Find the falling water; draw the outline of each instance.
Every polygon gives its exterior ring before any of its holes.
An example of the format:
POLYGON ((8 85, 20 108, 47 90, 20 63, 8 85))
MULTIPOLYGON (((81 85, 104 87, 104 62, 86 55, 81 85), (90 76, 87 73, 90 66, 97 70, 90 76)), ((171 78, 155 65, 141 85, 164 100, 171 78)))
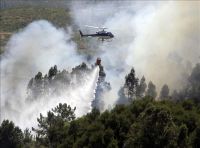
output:
POLYGON ((72 86, 67 89, 61 91, 63 92, 58 96, 55 95, 51 96, 43 96, 31 102, 27 102, 22 104, 17 108, 15 108, 15 110, 8 109, 10 110, 8 112, 7 108, 2 108, 2 110, 6 111, 5 117, 12 121, 22 128, 27 128, 35 127, 37 124, 37 116, 38 118, 40 113, 42 113, 45 117, 47 113, 47 112, 56 106, 60 103, 66 103, 72 107, 76 107, 76 112, 75 110, 76 117, 79 117, 91 111, 92 107, 91 108, 91 104, 94 99, 95 89, 96 89, 99 73, 99 67, 95 67, 90 74, 84 76, 84 77, 81 78, 84 79, 84 83, 81 84, 78 82, 72 86))

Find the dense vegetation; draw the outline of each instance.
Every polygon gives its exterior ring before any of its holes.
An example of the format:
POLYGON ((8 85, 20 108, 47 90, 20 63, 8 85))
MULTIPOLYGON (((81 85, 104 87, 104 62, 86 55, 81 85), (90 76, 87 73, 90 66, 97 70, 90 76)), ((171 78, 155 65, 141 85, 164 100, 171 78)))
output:
MULTIPOLYGON (((169 87, 165 84, 162 88, 159 97, 160 101, 156 101, 155 98, 157 94, 155 85, 150 81, 147 87, 144 76, 140 81, 136 76, 134 69, 126 76, 124 85, 119 92, 119 98, 117 104, 113 109, 105 111, 101 113, 95 106, 89 114, 76 119, 74 112, 77 108, 72 108, 64 102, 64 104, 60 104, 54 108, 45 115, 40 114, 37 120, 38 122, 38 127, 31 130, 36 133, 34 137, 28 128, 24 132, 11 121, 5 120, 2 123, 0 127, 0 147, 62 147, 64 148, 69 147, 80 148, 85 147, 94 148, 100 148, 104 147, 113 148, 122 147, 126 148, 139 147, 178 147, 182 148, 187 147, 200 147, 200 94, 200 64, 197 64, 190 75, 187 87, 173 95, 169 95, 169 87)), ((82 67, 79 65, 78 69, 82 67)))
POLYGON ((38 118, 38 129, 33 129, 36 133, 36 137, 33 139, 29 131, 27 130, 23 132, 11 122, 7 120, 4 120, 0 128, 0 147, 19 147, 23 146, 34 147, 81 147, 93 147, 97 148, 108 147, 112 148, 115 147, 160 147, 200 147, 200 106, 196 104, 191 100, 187 100, 179 102, 165 101, 154 101, 151 97, 146 97, 142 99, 133 101, 132 103, 126 106, 124 105, 117 105, 113 110, 100 113, 97 109, 93 109, 92 112, 80 118, 75 119, 74 110, 66 104, 60 104, 55 108, 48 112, 46 116, 42 115, 38 118))
MULTIPOLYGON (((182 148, 187 147, 200 147, 200 64, 197 64, 191 73, 188 79, 188 83, 186 87, 179 91, 175 90, 170 94, 170 89, 165 83, 159 94, 154 83, 150 81, 147 85, 144 76, 140 79, 136 77, 134 67, 125 78, 124 84, 119 91, 116 105, 113 109, 102 112, 99 111, 103 105, 102 100, 107 99, 102 97, 101 93, 107 88, 111 89, 110 84, 104 81, 100 81, 97 90, 96 99, 93 103, 93 111, 82 117, 76 118, 74 112, 77 108, 72 108, 66 104, 60 104, 51 110, 45 115, 40 114, 37 120, 39 124, 37 128, 22 130, 11 121, 5 119, 0 126, 0 148, 43 147, 61 147, 65 148, 69 147, 80 148, 84 147, 95 148, 100 148, 104 147, 113 148, 122 147, 126 148, 139 147, 178 147, 182 148), (154 100, 158 97, 158 101, 154 100)), ((48 7, 29 7, 19 7, 0 10, 0 33, 2 33, 0 40, 0 53, 7 42, 11 34, 23 28, 33 21, 40 19, 48 20, 58 27, 64 27, 71 24, 70 12, 64 8, 48 7)), ((50 69, 47 75, 43 75, 39 72, 35 77, 31 79, 28 88, 31 94, 26 100, 38 99, 41 94, 41 89, 46 91, 44 87, 51 87, 53 91, 57 88, 57 82, 65 83, 67 88, 70 83, 71 76, 81 74, 85 70, 89 68, 84 63, 74 68, 71 73, 64 70, 60 72, 55 65, 50 69), (47 83, 43 85, 46 81, 47 83)), ((105 78, 104 73, 102 73, 102 79, 105 78)))

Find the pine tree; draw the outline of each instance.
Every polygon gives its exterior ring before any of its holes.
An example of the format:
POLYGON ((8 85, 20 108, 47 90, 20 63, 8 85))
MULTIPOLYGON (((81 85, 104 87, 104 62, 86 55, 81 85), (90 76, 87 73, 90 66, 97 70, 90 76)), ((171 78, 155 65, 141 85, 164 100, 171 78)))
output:
POLYGON ((188 98, 191 98, 195 100, 196 102, 200 102, 200 63, 198 63, 193 69, 191 74, 188 79, 189 83, 187 87, 187 96, 184 97, 188 98))
POLYGON ((130 103, 128 99, 125 95, 124 87, 121 87, 118 92, 118 94, 119 98, 117 99, 116 104, 126 104, 130 103))
POLYGON ((156 86, 150 81, 148 85, 148 90, 147 88, 146 96, 149 96, 155 99, 157 95, 156 88, 156 86))
POLYGON ((63 130, 67 124, 68 124, 75 119, 75 112, 76 108, 73 108, 65 103, 63 104, 59 103, 59 105, 55 107, 52 111, 48 111, 46 117, 41 114, 39 118, 37 118, 38 124, 38 128, 32 128, 33 131, 36 132, 36 142, 49 147, 58 147, 56 146, 61 143, 60 142, 58 139, 59 139, 65 135, 66 135, 66 131, 65 133, 63 130))
POLYGON ((11 121, 7 120, 3 120, 2 124, 1 122, 0 131, 0 147, 3 148, 18 148, 22 147, 23 143, 23 134, 21 130, 18 126, 14 126, 16 125, 11 121))
POLYGON ((126 91, 125 94, 126 94, 128 99, 131 100, 135 98, 136 96, 136 89, 138 85, 138 79, 135 75, 135 71, 134 68, 132 68, 130 73, 125 77, 125 82, 124 87, 126 91))
POLYGON ((140 98, 144 97, 144 95, 147 85, 145 81, 145 77, 143 76, 140 81, 140 84, 137 86, 136 91, 136 96, 140 98))
POLYGON ((165 99, 169 98, 169 89, 168 85, 164 84, 166 85, 163 85, 163 86, 160 93, 160 99, 165 99))

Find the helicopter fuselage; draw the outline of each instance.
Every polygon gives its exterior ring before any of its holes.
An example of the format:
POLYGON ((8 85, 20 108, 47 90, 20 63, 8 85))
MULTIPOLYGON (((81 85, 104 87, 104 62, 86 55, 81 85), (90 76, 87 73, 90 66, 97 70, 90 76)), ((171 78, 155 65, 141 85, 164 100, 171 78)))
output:
POLYGON ((114 38, 114 36, 111 32, 101 31, 97 32, 94 34, 84 34, 79 30, 81 37, 97 37, 103 41, 103 40, 108 39, 114 38))

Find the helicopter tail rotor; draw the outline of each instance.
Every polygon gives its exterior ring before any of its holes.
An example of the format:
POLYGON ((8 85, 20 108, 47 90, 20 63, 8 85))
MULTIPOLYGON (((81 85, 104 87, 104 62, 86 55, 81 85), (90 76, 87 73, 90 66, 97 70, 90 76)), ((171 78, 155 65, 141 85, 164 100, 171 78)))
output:
POLYGON ((82 37, 84 36, 81 30, 79 30, 81 38, 82 37))

